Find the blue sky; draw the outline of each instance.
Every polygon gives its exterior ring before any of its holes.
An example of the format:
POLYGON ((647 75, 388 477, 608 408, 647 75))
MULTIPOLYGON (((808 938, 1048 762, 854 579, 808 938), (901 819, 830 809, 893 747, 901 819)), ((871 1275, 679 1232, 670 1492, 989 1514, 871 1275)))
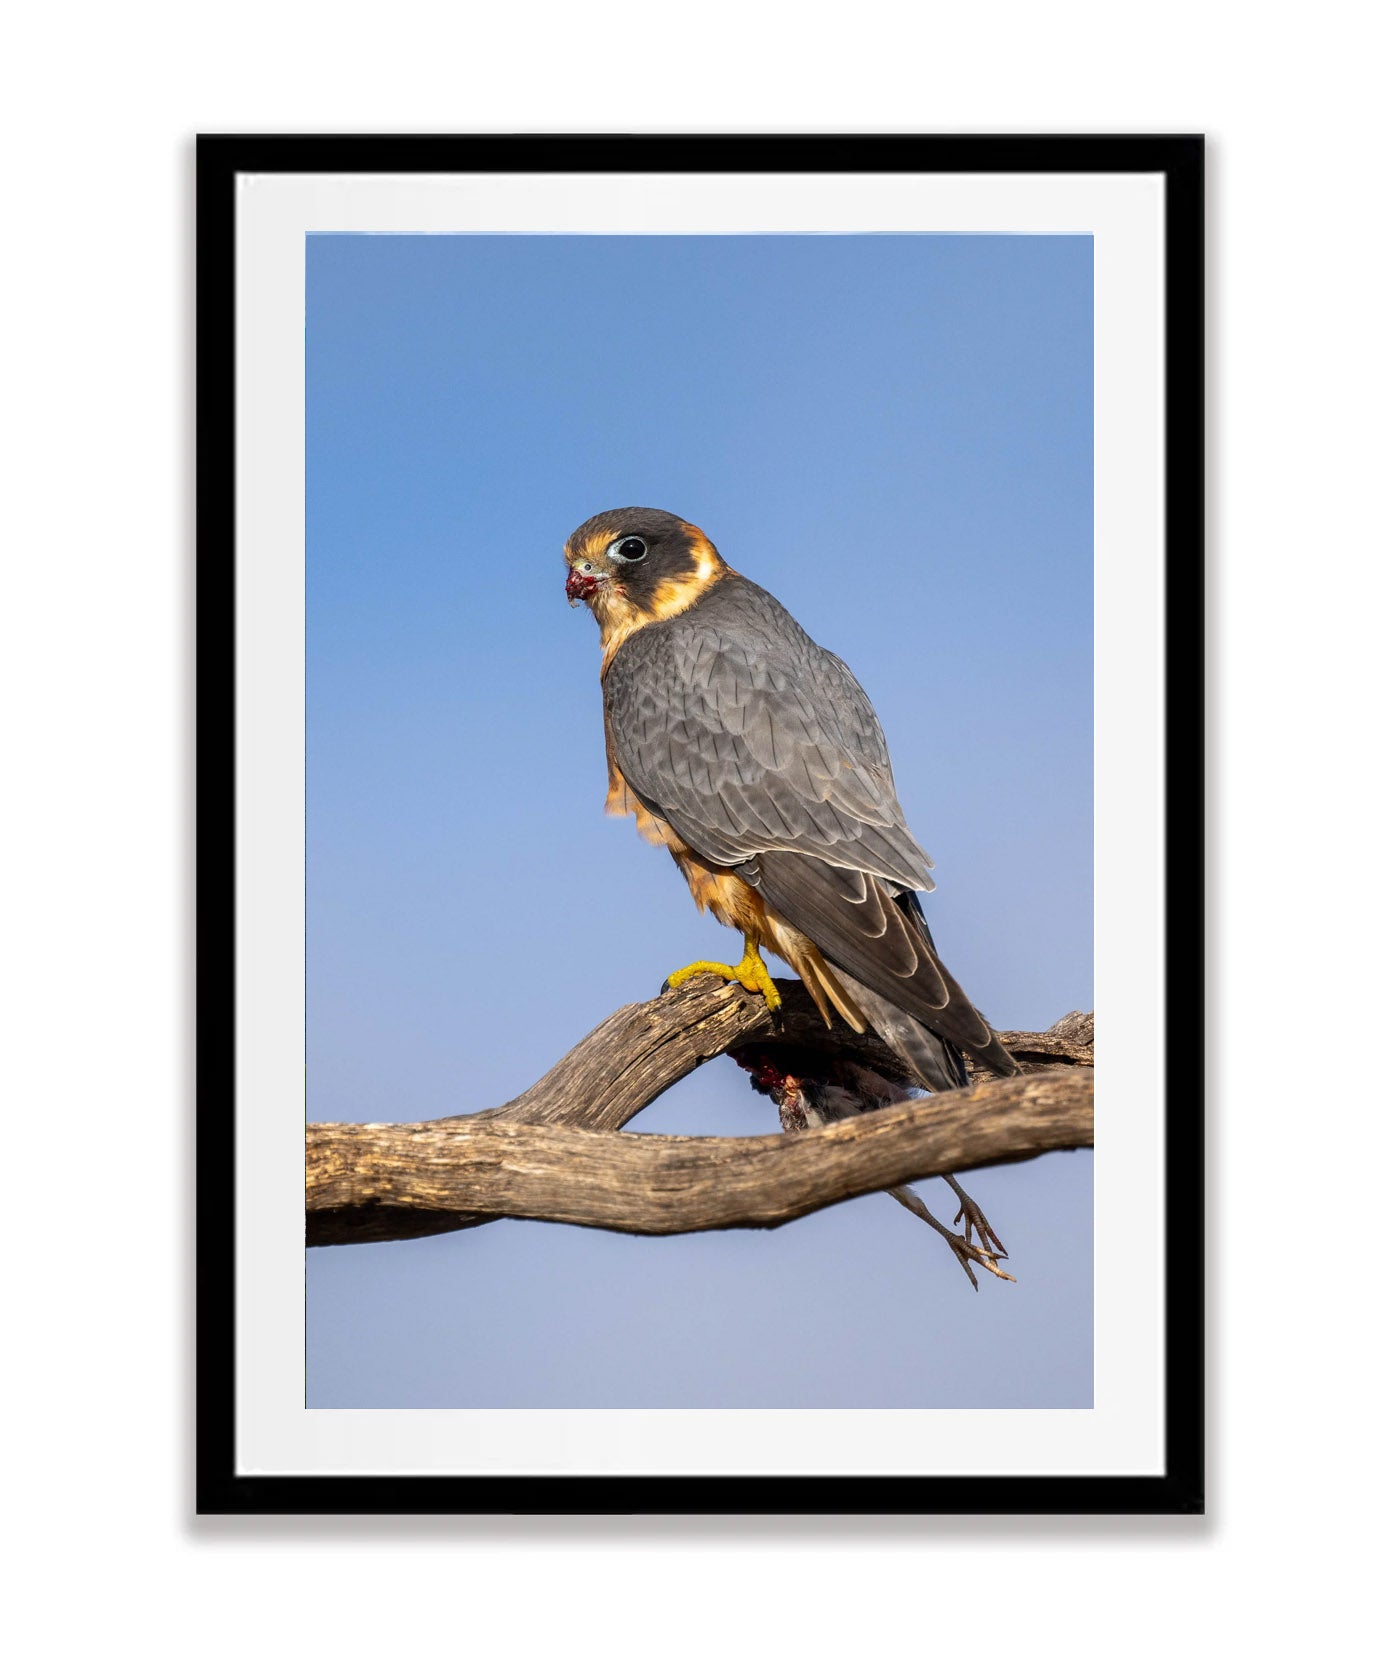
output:
MULTIPOLYGON (((942 955, 995 1025, 1034 1028, 1092 1002, 1092 241, 1064 236, 312 237, 307 252, 308 1107, 311 1120, 415 1120, 487 1106, 517 1094, 604 1016, 698 956, 735 960, 738 936, 699 916, 671 862, 601 810, 605 783, 595 625, 565 604, 561 543, 591 513, 622 504, 660 505, 693 521, 853 668, 881 713, 906 816, 938 867, 926 907, 942 955)), ((1080 1154, 966 1177, 1009 1249, 1014 1286, 987 1277, 976 1295, 938 1237, 882 1195, 827 1210, 780 1230, 649 1239, 514 1221, 416 1242, 308 1254, 308 1403, 313 1406, 1078 1406, 1092 1404, 1092 1157, 1080 1154)), ((775 1130, 776 1112, 724 1058, 667 1093, 631 1129, 725 1135, 775 1130)), ((947 1223, 955 1201, 936 1180, 920 1191, 947 1223)))

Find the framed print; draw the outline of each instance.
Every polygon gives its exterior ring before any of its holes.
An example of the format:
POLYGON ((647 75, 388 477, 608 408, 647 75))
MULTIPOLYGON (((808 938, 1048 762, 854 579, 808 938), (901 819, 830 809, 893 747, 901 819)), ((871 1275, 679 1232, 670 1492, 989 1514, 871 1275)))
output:
POLYGON ((1171 137, 201 137, 198 150, 199 988, 197 1501, 200 1512, 1198 1512, 1202 1510, 1202 140, 1171 137))

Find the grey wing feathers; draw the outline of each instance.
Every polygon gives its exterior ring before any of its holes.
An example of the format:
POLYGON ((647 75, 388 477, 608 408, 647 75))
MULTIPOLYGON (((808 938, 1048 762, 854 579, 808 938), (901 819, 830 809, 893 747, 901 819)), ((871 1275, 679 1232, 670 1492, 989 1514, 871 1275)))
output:
POLYGON ((734 576, 686 613, 635 633, 621 646, 605 681, 605 700, 617 764, 629 785, 703 857, 732 867, 773 846, 785 847, 845 869, 873 872, 907 887, 929 888, 928 858, 910 834, 895 792, 884 738, 870 702, 843 662, 813 643, 779 603, 749 581, 734 576))
MULTIPOLYGON (((819 860, 775 849, 738 868, 775 909, 816 943, 819 949, 862 989, 857 999, 881 1034, 893 1042, 863 994, 866 987, 924 1027, 934 1028, 994 1071, 1008 1075, 1017 1072, 1016 1064, 937 955, 917 900, 871 875, 835 869, 819 860)), ((929 1085, 924 1062, 910 1058, 926 1089, 944 1089, 944 1084, 929 1085)))
POLYGON ((953 1045, 844 971, 837 970, 838 978, 861 1009, 868 1023, 907 1063, 917 1084, 933 1092, 959 1088, 968 1084, 968 1073, 963 1057, 953 1045))
POLYGON ((928 858, 910 834, 895 792, 885 738, 869 700, 844 663, 812 642, 780 604, 746 579, 733 575, 684 613, 634 632, 621 646, 603 682, 609 734, 618 767, 633 792, 705 860, 734 869, 855 984, 868 1019, 908 1060, 925 1086, 945 1089, 962 1068, 924 1029, 934 1029, 1000 1073, 1015 1073, 1017 1067, 938 957, 911 889, 931 888, 928 858))

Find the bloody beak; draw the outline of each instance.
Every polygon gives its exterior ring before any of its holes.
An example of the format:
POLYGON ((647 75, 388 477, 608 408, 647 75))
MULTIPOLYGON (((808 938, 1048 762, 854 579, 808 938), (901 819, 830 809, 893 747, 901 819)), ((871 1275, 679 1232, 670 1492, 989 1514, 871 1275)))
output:
POLYGON ((595 575, 585 574, 571 566, 568 572, 566 582, 566 596, 570 602, 586 601, 597 591, 600 579, 595 575))

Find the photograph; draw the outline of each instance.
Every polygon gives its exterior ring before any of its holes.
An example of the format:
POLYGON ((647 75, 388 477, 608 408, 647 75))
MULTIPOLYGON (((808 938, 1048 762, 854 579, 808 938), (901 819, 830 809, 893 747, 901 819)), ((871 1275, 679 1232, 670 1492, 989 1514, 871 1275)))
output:
MULTIPOLYGON (((628 1122, 645 1133, 715 1136, 782 1130, 782 1093, 838 1117, 1018 1066, 989 1027, 1038 1032, 1092 1008, 1093 243, 1069 236, 321 236, 307 251, 307 1120, 395 1123, 495 1108, 526 1090, 602 1020, 700 961, 737 966, 727 979, 763 999, 768 974, 794 978, 827 1019, 866 1033, 903 1068, 855 1067, 808 1096, 802 1066, 755 1046, 711 1059, 628 1122)), ((1079 1151, 895 1190, 910 1211, 940 1221, 946 1237, 879 1195, 851 1200, 773 1230, 734 1229, 645 1240, 604 1230, 518 1220, 416 1240, 313 1248, 308 1258, 308 1406, 1024 1407, 1093 1405, 1093 1154, 1079 1151)))
MULTIPOLYGON (((609 1482, 722 1486, 880 1480, 911 1500, 1155 1500, 1166 1483, 1162 1385, 1172 1386, 1164 1223, 1163 823, 1190 839, 1193 788, 1168 808, 1162 567, 1176 517, 1177 682, 1192 682, 1190 462, 1169 486, 1159 445, 1190 449, 1190 340, 1163 366, 1164 195, 1109 143, 1026 186, 995 146, 898 143, 904 177, 771 141, 789 176, 746 175, 732 144, 615 142, 639 172, 550 176, 539 148, 481 141, 476 174, 410 141, 205 141, 206 201, 234 211, 236 248, 208 239, 203 256, 237 332, 200 344, 231 376, 234 462, 206 448, 201 513, 234 508, 236 753, 236 1396, 206 1337, 208 1386, 227 1391, 218 1482, 247 1498, 348 1500, 438 1479, 430 1499, 505 1499, 507 1480, 581 1509, 609 1482), (1096 1085, 1111 1130, 1095 1152, 1096 1085)), ((1190 1252, 1176 1277, 1177 1341, 1190 1334, 1190 1252)), ((1163 162, 1194 181, 1200 154, 1166 139, 1163 162)), ((1171 1158, 1190 1195, 1189 1132, 1171 1158)))

